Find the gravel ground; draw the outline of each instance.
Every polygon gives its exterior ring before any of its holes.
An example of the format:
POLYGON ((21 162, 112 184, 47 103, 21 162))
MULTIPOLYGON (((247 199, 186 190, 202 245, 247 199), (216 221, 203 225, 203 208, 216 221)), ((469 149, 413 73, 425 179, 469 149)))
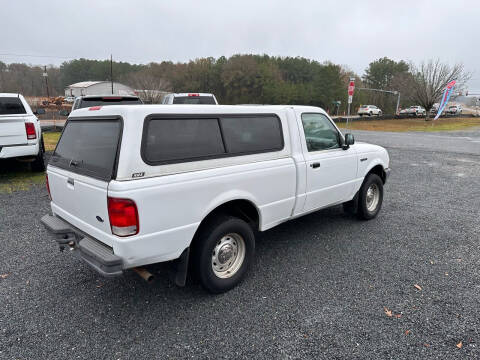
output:
MULTIPOLYGON (((0 195, 0 306, 0 359, 109 359, 174 358, 384 359, 447 358, 480 357, 480 271, 479 242, 480 234, 480 155, 443 151, 420 151, 396 144, 390 151, 393 172, 385 189, 384 207, 377 219, 363 223, 343 213, 341 207, 328 209, 282 225, 258 236, 256 261, 248 277, 240 286, 225 294, 214 296, 205 293, 198 284, 190 281, 185 288, 177 288, 166 279, 166 269, 161 266, 155 267, 156 281, 150 285, 131 272, 120 278, 107 280, 99 277, 69 253, 61 254, 40 223, 40 217, 49 211, 46 189, 36 184, 31 190, 0 195)), ((356 136, 368 140, 369 134, 364 132, 356 136)))

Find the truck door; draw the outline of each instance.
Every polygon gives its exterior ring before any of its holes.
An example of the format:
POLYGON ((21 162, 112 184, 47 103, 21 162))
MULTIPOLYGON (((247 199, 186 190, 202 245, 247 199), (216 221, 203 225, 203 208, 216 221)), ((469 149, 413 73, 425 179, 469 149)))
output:
POLYGON ((306 199, 304 207, 304 212, 344 202, 350 199, 353 195, 354 187, 357 171, 357 156, 353 147, 346 150, 342 149, 342 136, 330 119, 323 113, 310 113, 298 111, 297 118, 300 124, 302 143, 307 172, 306 199))

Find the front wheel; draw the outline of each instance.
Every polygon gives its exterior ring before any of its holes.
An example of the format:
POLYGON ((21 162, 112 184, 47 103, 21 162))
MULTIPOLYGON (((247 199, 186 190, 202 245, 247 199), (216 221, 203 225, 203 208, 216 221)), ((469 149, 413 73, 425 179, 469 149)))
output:
POLYGON ((236 286, 242 280, 254 258, 255 246, 255 240, 253 231, 249 224, 238 218, 226 216, 222 216, 204 225, 199 233, 194 246, 194 268, 203 287, 211 293, 222 293, 227 291, 236 286))
POLYGON ((369 220, 375 218, 378 214, 381 208, 383 200, 383 183, 381 179, 378 175, 374 174, 369 174, 362 185, 359 191, 358 198, 358 207, 357 214, 360 219, 369 220))

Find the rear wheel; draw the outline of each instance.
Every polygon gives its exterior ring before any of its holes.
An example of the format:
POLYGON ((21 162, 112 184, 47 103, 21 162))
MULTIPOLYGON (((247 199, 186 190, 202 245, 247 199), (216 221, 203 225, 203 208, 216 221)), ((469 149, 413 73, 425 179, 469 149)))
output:
POLYGON ((382 117, 382 111, 379 111, 377 115, 380 117, 381 115, 382 117))
POLYGON ((45 150, 43 139, 41 137, 39 147, 39 151, 35 159, 30 165, 31 170, 35 172, 41 172, 45 171, 45 162, 44 158, 45 150))
POLYGON ((360 219, 369 220, 375 218, 378 214, 381 208, 383 200, 383 183, 381 179, 378 175, 374 174, 369 174, 362 185, 359 191, 358 198, 358 209, 357 214, 360 219))
POLYGON ((204 225, 200 231, 193 247, 194 252, 193 255, 194 269, 203 287, 211 293, 220 293, 225 292, 236 286, 243 278, 253 260, 255 248, 255 242, 253 230, 245 221, 237 218, 226 216, 221 216, 216 219, 204 225))

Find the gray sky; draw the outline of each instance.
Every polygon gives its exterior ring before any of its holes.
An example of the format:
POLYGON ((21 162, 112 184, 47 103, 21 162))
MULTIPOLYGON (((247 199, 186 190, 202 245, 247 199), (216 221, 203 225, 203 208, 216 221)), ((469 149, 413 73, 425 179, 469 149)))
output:
MULTIPOLYGON (((2 32, 9 34, 0 41, 0 53, 47 55, 76 58, 106 59, 112 52, 114 59, 138 63, 159 62, 163 60, 184 61, 201 57, 250 53, 286 56, 302 56, 322 62, 327 60, 347 66, 361 76, 371 61, 384 56, 397 60, 403 59, 418 62, 424 59, 437 58, 450 63, 463 62, 467 70, 473 73, 469 88, 480 90, 480 3, 476 0, 415 0, 392 1, 302 0, 251 0, 233 1, 205 0, 201 1, 105 0, 60 1, 56 0, 0 0, 2 32)), ((7 62, 23 62, 35 64, 59 64, 67 59, 0 55, 0 60, 7 62)))

